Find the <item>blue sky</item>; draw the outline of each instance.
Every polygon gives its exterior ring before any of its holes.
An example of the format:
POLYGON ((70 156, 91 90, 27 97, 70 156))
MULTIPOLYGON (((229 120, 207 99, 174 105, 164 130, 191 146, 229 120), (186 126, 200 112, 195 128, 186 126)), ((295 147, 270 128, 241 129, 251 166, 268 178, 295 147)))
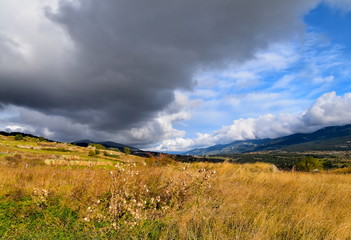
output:
POLYGON ((277 137, 299 132, 310 132, 329 125, 351 124, 351 0, 251 1, 237 0, 229 3, 223 0, 204 5, 199 0, 179 1, 174 6, 154 0, 141 6, 139 1, 108 1, 52 0, 48 1, 34 0, 5 0, 0 3, 0 83, 4 86, 0 90, 0 130, 27 132, 63 141, 71 141, 81 139, 110 140, 152 150, 176 152, 246 139, 277 137))
MULTIPOLYGON (((351 92, 351 13, 343 9, 333 8, 325 3, 321 3, 304 17, 305 31, 289 41, 275 43, 267 49, 257 52, 254 58, 239 64, 233 64, 224 71, 222 69, 217 72, 206 72, 197 76, 199 84, 191 94, 187 94, 190 100, 202 102, 193 110, 190 118, 175 125, 177 129, 184 130, 186 139, 196 139, 198 133, 208 133, 214 137, 219 128, 226 128, 233 124, 233 120, 252 118, 256 119, 268 114, 277 115, 287 113, 297 116, 303 114, 319 97, 334 91, 336 95, 341 96, 351 92)), ((322 126, 318 125, 311 128, 291 129, 291 131, 274 133, 269 137, 275 137, 300 131, 309 132, 322 126)), ((167 148, 167 144, 177 146, 177 143, 169 141, 163 148, 167 148)), ((351 118, 341 123, 351 123, 351 118)), ((349 104, 345 110, 350 111, 351 107, 349 104)), ((188 141, 192 144, 198 141, 188 141)), ((225 144, 225 140, 218 142, 225 144)), ((334 122, 330 125, 339 123, 334 122)), ((227 142, 231 141, 230 137, 227 142)))

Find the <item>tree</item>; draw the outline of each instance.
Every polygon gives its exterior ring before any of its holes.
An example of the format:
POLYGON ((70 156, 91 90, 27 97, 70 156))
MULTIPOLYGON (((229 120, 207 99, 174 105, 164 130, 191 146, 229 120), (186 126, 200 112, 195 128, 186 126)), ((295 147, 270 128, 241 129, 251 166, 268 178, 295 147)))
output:
POLYGON ((320 160, 311 156, 307 156, 307 157, 302 158, 297 164, 296 166, 297 170, 301 171, 310 172, 316 169, 320 170, 324 168, 323 167, 322 164, 320 160))
POLYGON ((124 153, 126 154, 130 154, 131 152, 130 148, 128 147, 124 147, 124 153))

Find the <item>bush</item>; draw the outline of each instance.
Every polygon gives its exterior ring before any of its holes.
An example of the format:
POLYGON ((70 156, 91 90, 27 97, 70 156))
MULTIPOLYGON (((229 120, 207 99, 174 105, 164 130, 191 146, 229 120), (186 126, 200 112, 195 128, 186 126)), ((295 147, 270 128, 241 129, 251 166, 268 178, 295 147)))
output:
POLYGON ((46 139, 44 137, 40 137, 39 136, 38 141, 42 142, 46 142, 46 139))
POLYGON ((98 149, 102 150, 106 149, 106 147, 100 144, 91 143, 87 145, 91 146, 96 148, 94 149, 98 149))
POLYGON ((96 152, 94 150, 90 150, 88 154, 88 156, 96 156, 96 152))
POLYGON ((100 151, 97 149, 95 149, 95 154, 98 155, 100 154, 100 151))
POLYGON ((14 140, 18 141, 22 141, 23 139, 23 138, 22 134, 17 134, 14 138, 14 140))
POLYGON ((146 162, 148 165, 157 166, 163 166, 176 163, 176 162, 172 157, 170 154, 160 154, 157 156, 155 156, 150 153, 149 152, 149 156, 146 160, 146 162))
POLYGON ((319 159, 309 156, 301 159, 297 164, 296 168, 300 171, 310 172, 316 169, 320 170, 323 169, 321 161, 319 159))
POLYGON ((335 168, 335 165, 329 160, 324 162, 323 163, 323 168, 326 169, 330 169, 335 168))
POLYGON ((107 149, 109 150, 119 152, 121 151, 117 148, 113 148, 111 147, 107 149))

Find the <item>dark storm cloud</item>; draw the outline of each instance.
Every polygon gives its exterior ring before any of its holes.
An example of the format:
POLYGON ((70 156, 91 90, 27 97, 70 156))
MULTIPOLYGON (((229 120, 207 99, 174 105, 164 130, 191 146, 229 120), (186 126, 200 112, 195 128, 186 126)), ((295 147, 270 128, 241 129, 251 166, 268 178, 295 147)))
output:
MULTIPOLYGON (((84 124, 92 130, 103 131, 125 130, 134 127, 139 127, 169 105, 174 99, 174 89, 191 89, 195 84, 192 79, 196 72, 204 69, 221 67, 229 61, 240 61, 251 57, 256 50, 264 48, 272 41, 278 41, 291 36, 302 28, 301 16, 316 4, 316 1, 296 0, 218 0, 214 1, 194 0, 150 0, 146 1, 132 0, 84 0, 77 4, 61 1, 57 14, 47 11, 46 16, 65 30, 74 44, 74 49, 67 59, 62 59, 63 65, 59 68, 55 66, 36 67, 28 71, 6 71, 0 67, 0 84, 5 87, 0 87, 0 103, 14 105, 32 109, 48 115, 62 116, 77 124, 84 124)), ((12 57, 9 45, 2 44, 0 39, 0 51, 4 54, 0 59, 12 57)), ((50 58, 50 52, 46 52, 43 57, 50 58)))

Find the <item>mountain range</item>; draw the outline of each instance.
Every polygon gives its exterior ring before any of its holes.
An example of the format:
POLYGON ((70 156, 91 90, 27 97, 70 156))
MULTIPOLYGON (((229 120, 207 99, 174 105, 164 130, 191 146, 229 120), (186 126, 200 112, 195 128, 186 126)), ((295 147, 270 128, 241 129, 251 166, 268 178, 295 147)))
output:
POLYGON ((207 155, 225 154, 242 153, 246 153, 268 151, 304 152, 309 151, 346 151, 351 150, 351 124, 343 126, 333 126, 324 128, 311 133, 298 133, 273 139, 265 139, 243 140, 237 141, 227 144, 222 144, 204 148, 194 149, 184 153, 187 155, 198 155, 202 156, 207 155))
MULTIPOLYGON (((258 152, 276 151, 285 152, 297 152, 320 151, 351 151, 351 124, 343 126, 336 126, 326 127, 311 133, 298 133, 282 137, 272 139, 268 138, 264 139, 258 139, 234 141, 228 144, 220 144, 205 148, 198 148, 182 153, 184 155, 195 155, 199 156, 225 154, 249 153, 258 152)), ((108 141, 95 142, 90 140, 80 140, 71 143, 76 145, 86 147, 91 143, 100 144, 108 148, 116 148, 123 152, 125 147, 127 147, 131 150, 131 153, 142 156, 148 156, 148 154, 158 155, 160 153, 145 151, 143 151, 137 148, 119 143, 108 141)), ((39 138, 36 136, 18 132, 7 133, 7 132, 0 131, 0 135, 10 136, 14 136, 18 134, 25 136, 39 138)), ((50 141, 52 140, 44 139, 50 141)))

